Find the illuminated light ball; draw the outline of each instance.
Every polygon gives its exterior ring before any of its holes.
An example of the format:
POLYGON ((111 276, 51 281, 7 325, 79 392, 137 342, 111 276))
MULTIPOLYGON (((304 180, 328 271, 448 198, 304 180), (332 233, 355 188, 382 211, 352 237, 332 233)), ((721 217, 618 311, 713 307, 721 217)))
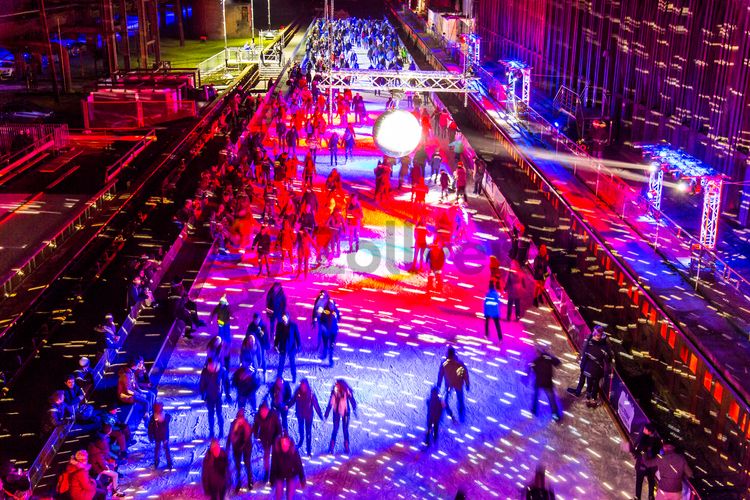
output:
POLYGON ((383 153, 389 156, 399 158, 410 154, 416 149, 420 142, 422 137, 422 128, 418 120, 412 113, 402 110, 389 110, 378 117, 373 127, 373 136, 375 143, 383 153))

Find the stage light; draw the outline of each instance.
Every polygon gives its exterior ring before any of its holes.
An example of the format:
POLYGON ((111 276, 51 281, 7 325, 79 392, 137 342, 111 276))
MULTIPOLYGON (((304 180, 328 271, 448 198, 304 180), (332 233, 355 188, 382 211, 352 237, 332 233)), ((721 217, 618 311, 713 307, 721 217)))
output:
POLYGON ((373 135, 375 143, 384 154, 397 158, 411 154, 416 149, 420 142, 422 137, 422 129, 420 123, 414 115, 406 111, 397 109, 388 111, 378 117, 373 127, 373 135))
POLYGON ((651 173, 655 173, 659 170, 660 166, 660 164, 656 162, 652 162, 649 166, 649 170, 651 173))
POLYGON ((686 193, 689 191, 690 187, 689 183, 686 181, 683 180, 679 181, 677 185, 677 189, 679 192, 686 193))

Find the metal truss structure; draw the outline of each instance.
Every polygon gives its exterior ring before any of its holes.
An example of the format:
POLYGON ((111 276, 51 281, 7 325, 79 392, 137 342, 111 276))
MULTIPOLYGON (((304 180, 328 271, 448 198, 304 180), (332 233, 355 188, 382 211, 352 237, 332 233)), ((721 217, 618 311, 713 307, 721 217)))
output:
POLYGON ((664 171, 660 168, 653 168, 649 177, 649 182, 648 199, 651 205, 655 210, 660 211, 662 198, 664 171))
POLYGON ((714 249, 716 244, 721 203, 721 193, 723 185, 723 180, 721 176, 714 177, 702 178, 702 183, 704 191, 704 199, 700 235, 700 242, 705 248, 714 249))
POLYGON ((476 88, 471 85, 479 79, 458 73, 427 71, 334 69, 329 71, 320 73, 321 85, 333 89, 344 89, 348 88, 366 91, 371 90, 390 90, 395 89, 420 92, 427 91, 457 93, 468 93, 475 92, 476 88))

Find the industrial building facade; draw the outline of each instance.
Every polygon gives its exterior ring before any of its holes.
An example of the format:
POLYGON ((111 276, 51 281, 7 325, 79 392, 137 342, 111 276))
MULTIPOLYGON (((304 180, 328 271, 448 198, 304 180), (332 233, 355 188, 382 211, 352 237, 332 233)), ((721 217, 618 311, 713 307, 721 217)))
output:
MULTIPOLYGON (((477 0, 477 29, 482 38, 485 57, 490 59, 515 58, 532 65, 534 84, 552 97, 563 85, 580 94, 585 107, 601 109, 603 115, 612 118, 614 140, 620 141, 667 141, 706 161, 736 181, 750 181, 750 170, 746 167, 750 145, 750 115, 748 93, 750 82, 750 2, 746 0, 477 0)), ((740 210, 741 188, 729 185, 725 209, 740 210)), ((747 208, 749 191, 743 204, 747 208)))

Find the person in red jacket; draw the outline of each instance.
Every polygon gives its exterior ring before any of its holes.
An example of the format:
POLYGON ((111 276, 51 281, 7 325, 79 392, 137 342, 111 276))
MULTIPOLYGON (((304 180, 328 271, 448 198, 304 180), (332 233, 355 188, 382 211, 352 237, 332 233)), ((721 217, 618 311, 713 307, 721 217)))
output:
POLYGON ((89 472, 91 467, 88 462, 88 453, 84 450, 79 450, 71 458, 58 482, 57 489, 57 493, 61 495, 67 494, 70 500, 92 500, 98 495, 104 495, 104 491, 98 489, 95 481, 91 476, 89 472))
POLYGON ((245 417, 245 412, 244 408, 240 408, 237 413, 235 420, 231 423, 226 445, 226 449, 229 453, 231 449, 236 469, 236 476, 235 495, 239 492, 241 480, 243 459, 247 477, 248 490, 252 490, 253 486, 253 480, 251 460, 252 448, 252 427, 245 417))
POLYGON ((276 439, 281 433, 281 422, 278 414, 269 408, 267 403, 263 402, 255 416, 252 427, 254 437, 260 440, 263 450, 264 477, 263 481, 267 482, 269 478, 271 449, 276 439))

